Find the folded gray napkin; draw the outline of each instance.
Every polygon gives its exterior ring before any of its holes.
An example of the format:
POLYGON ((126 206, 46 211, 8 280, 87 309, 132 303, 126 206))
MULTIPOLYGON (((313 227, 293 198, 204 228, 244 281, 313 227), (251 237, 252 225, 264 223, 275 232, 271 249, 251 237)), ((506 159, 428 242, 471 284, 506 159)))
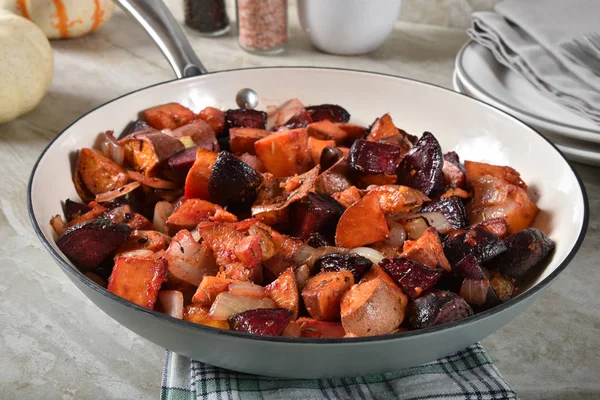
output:
POLYGON ((600 71, 592 71, 574 62, 560 45, 587 34, 600 31, 600 0, 506 0, 496 5, 495 12, 478 12, 473 14, 472 26, 467 32, 473 40, 491 50, 498 61, 504 65, 522 75, 540 91, 552 97, 562 104, 600 124, 600 71))

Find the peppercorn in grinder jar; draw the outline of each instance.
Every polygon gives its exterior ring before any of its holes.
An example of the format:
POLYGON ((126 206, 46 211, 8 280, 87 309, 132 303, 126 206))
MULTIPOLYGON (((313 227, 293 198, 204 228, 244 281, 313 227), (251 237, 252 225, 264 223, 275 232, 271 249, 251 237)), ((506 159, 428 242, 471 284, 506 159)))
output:
POLYGON ((248 52, 258 54, 275 54, 283 51, 288 40, 288 35, 287 30, 288 26, 287 15, 287 0, 236 0, 238 35, 238 40, 241 47, 248 52))
POLYGON ((196 31, 199 35, 206 36, 219 36, 226 33, 231 29, 225 7, 224 0, 184 0, 184 16, 185 24, 196 31))

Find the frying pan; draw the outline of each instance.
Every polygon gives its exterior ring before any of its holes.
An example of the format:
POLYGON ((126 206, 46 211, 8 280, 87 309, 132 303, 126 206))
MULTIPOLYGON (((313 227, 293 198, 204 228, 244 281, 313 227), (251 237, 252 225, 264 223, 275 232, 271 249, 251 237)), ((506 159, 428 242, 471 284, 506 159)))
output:
POLYGON ((350 70, 319 68, 266 68, 244 69, 207 73, 161 0, 119 0, 122 7, 137 19, 155 40, 173 67, 178 79, 142 89, 110 101, 76 120, 54 139, 43 152, 33 169, 28 188, 28 207, 33 226, 43 244, 70 280, 97 306, 121 324, 152 342, 186 356, 217 366, 248 373, 295 378, 317 378, 368 375, 413 366, 451 354, 495 332, 521 312, 561 273, 574 256, 583 239, 588 224, 588 208, 586 195, 580 179, 562 155, 552 144, 531 128, 500 110, 446 89, 401 77, 350 70), (113 129, 118 132, 144 108, 168 102, 179 102, 197 112, 207 106, 235 108, 235 94, 244 87, 254 88, 260 96, 259 109, 297 96, 306 104, 338 103, 352 112, 352 122, 367 125, 377 116, 389 111, 404 130, 417 134, 427 130, 435 134, 445 151, 456 150, 462 158, 512 166, 519 171, 530 186, 530 192, 542 210, 534 225, 548 233, 557 244, 555 252, 544 271, 529 282, 525 291, 499 306, 468 318, 448 324, 399 334, 364 338, 324 339, 265 337, 207 327, 176 319, 138 306, 110 293, 81 274, 55 245, 55 236, 49 224, 51 216, 62 213, 60 203, 67 198, 77 198, 71 179, 71 158, 79 148, 92 146, 98 132, 113 129))

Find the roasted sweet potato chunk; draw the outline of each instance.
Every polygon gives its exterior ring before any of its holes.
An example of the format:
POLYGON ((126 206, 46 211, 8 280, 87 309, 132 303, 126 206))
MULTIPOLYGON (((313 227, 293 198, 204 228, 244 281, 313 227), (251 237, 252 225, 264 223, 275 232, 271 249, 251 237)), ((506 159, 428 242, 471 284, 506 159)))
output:
POLYGON ((405 242, 404 250, 401 256, 422 264, 431 268, 442 268, 447 271, 451 271, 451 267, 444 253, 444 250, 438 234, 435 228, 428 228, 417 240, 409 244, 409 241, 405 242))
POLYGON ((149 108, 144 111, 143 115, 147 123, 152 127, 159 130, 166 129, 174 129, 189 123, 194 119, 195 115, 190 109, 178 103, 173 102, 149 108))
POLYGON ((368 130, 365 126, 348 123, 340 122, 333 124, 340 128, 346 132, 348 136, 347 141, 348 145, 351 145, 354 141, 359 139, 363 139, 368 130))
POLYGON ((84 148, 79 151, 76 163, 74 178, 75 186, 78 194, 82 200, 87 202, 94 199, 94 195, 107 192, 121 187, 130 181, 129 176, 123 168, 96 150, 87 148, 84 148))
POLYGON ((231 153, 243 153, 256 154, 255 152, 254 143, 259 140, 269 135, 269 131, 263 129, 249 128, 231 128, 229 132, 229 140, 231 153))
POLYGON ((255 282, 260 282, 262 278, 262 272, 260 238, 259 234, 248 236, 245 235, 233 227, 218 223, 205 223, 198 226, 200 234, 204 241, 212 250, 220 268, 218 276, 242 281, 249 280, 255 282))
POLYGON ((82 268, 87 269, 92 269, 96 267, 103 261, 114 253, 120 245, 124 243, 129 236, 131 229, 127 224, 114 224, 106 220, 99 219, 75 225, 67 229, 65 233, 58 238, 57 245, 61 251, 77 265, 82 268))
MULTIPOLYGON (((335 141, 331 140, 321 140, 316 138, 312 136, 309 136, 308 141, 308 145, 312 160, 314 165, 319 164, 322 157, 323 150, 327 148, 335 148, 335 141)), ((320 166, 324 169, 323 165, 320 166)))
POLYGON ((416 144, 404 157, 401 162, 397 172, 398 178, 398 183, 404 185, 420 190, 424 195, 428 196, 442 189, 444 184, 444 178, 442 169, 443 165, 443 158, 441 148, 436 138, 430 132, 425 132, 416 144))
POLYGON ((348 136, 347 132, 334 124, 328 120, 323 120, 318 122, 314 122, 308 125, 307 130, 308 135, 317 139, 324 140, 333 140, 338 145, 344 144, 347 140, 348 136))
POLYGON ((342 338, 346 334, 340 322, 321 321, 311 318, 301 317, 295 322, 301 327, 301 337, 316 338, 342 338))
POLYGON ((341 216, 336 229, 335 240, 337 246, 351 248, 358 247, 384 240, 389 237, 389 230, 383 210, 380 205, 378 194, 370 192, 347 208, 341 216))
POLYGON ((389 285, 380 277, 375 277, 355 285, 348 291, 344 295, 341 302, 341 320, 345 333, 360 336, 370 336, 386 334, 397 328, 402 323, 407 303, 407 298, 402 291, 396 287, 389 285))
POLYGON ((157 252, 161 250, 166 250, 169 244, 169 239, 165 234, 150 230, 133 230, 128 239, 117 249, 116 254, 118 255, 122 253, 138 250, 148 250, 153 252, 157 252))
POLYGON ((166 281, 167 269, 167 261, 162 258, 155 259, 151 258, 117 257, 113 271, 109 279, 108 288, 110 292, 136 304, 149 309, 153 309, 156 302, 161 285, 166 281))
POLYGON ((322 272, 308 279, 302 291, 302 297, 307 310, 311 317, 318 320, 329 321, 339 320, 340 316, 340 302, 343 295, 354 283, 354 278, 352 272, 345 270, 329 272, 322 272))
POLYGON ((199 199, 185 199, 180 204, 168 218, 166 224, 166 231, 169 236, 174 236, 178 231, 183 229, 192 230, 202 221, 209 221, 210 217, 215 216, 219 211, 222 212, 224 211, 222 207, 213 203, 199 199))
POLYGON ((390 214, 411 212, 430 199, 417 190, 406 186, 396 185, 385 185, 383 186, 377 186, 369 189, 369 193, 373 193, 378 199, 379 203, 385 214, 390 214))
POLYGON ((268 296, 276 303, 277 307, 292 310, 292 320, 296 319, 298 315, 299 305, 299 299, 300 297, 296 277, 292 268, 288 268, 274 281, 265 287, 265 290, 268 296))
POLYGON ((467 207, 470 221, 471 224, 478 224, 488 219, 497 218, 503 218, 507 221, 509 234, 515 233, 530 227, 538 213, 539 209, 524 190, 518 186, 509 184, 504 180, 487 175, 480 178, 471 179, 474 193, 473 198, 467 207))
POLYGON ((222 110, 212 107, 207 107, 200 111, 196 117, 198 119, 205 121, 213 130, 218 137, 223 133, 224 129, 225 119, 225 114, 222 110))
POLYGON ((156 176, 160 167, 172 156, 185 149, 184 145, 178 139, 160 132, 150 132, 144 131, 125 137, 118 142, 124 147, 125 158, 133 167, 148 176, 156 176))
POLYGON ((361 191, 354 186, 350 186, 342 191, 332 194, 332 198, 333 198, 344 207, 348 208, 362 197, 361 191))
POLYGON ((208 189, 209 179, 211 175, 213 166, 217 158, 218 154, 202 148, 198 148, 196 154, 195 160, 187 175, 185 183, 185 193, 184 195, 186 199, 197 198, 207 200, 209 199, 209 193, 208 189))
POLYGON ((192 302, 201 306, 210 306, 215 299, 217 295, 228 290, 230 284, 236 280, 214 276, 204 275, 192 299, 192 302))
POLYGON ((220 329, 229 329, 229 325, 227 321, 223 320, 214 320, 208 316, 209 308, 196 305, 189 305, 184 308, 184 312, 183 319, 191 322, 220 329))
POLYGON ((306 172, 312 167, 312 161, 308 145, 308 136, 305 128, 277 132, 255 142, 255 150, 257 155, 264 165, 266 169, 276 177, 285 177, 306 172))
POLYGON ((522 189, 527 191, 527 186, 520 176, 519 172, 508 166, 499 166, 485 163, 466 160, 465 163, 465 169, 470 180, 479 179, 485 176, 492 176, 496 178, 501 179, 512 185, 516 185, 522 189))

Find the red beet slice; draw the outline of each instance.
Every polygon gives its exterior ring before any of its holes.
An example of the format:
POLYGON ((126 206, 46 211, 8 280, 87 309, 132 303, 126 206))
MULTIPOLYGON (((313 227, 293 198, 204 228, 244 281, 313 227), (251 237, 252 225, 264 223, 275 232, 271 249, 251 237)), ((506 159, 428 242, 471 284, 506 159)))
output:
POLYGON ((262 309, 249 310, 233 316, 228 319, 230 329, 238 331, 261 335, 272 336, 280 336, 291 319, 293 314, 292 310, 281 308, 264 308, 262 309))
POLYGON ((344 211, 344 207, 331 197, 326 195, 310 192, 307 196, 300 201, 292 203, 290 207, 289 214, 292 235, 307 241, 312 234, 318 233, 322 235, 329 243, 333 243, 336 227, 341 216, 344 211))
POLYGON ((462 229, 468 225, 468 218, 466 209, 461 199, 456 196, 450 196, 452 197, 442 198, 423 205, 421 209, 422 212, 439 212, 443 214, 451 225, 453 229, 462 229))
POLYGON ((267 114, 262 111, 246 109, 230 109, 225 112, 225 125, 223 134, 228 135, 230 128, 248 128, 265 129, 267 121, 267 114))
POLYGON ((399 285, 408 296, 413 299, 418 297, 433 287, 437 282, 443 273, 443 269, 433 269, 416 262, 412 260, 401 257, 397 257, 392 259, 384 259, 379 264, 399 285))
POLYGON ((417 189, 427 196, 441 190, 444 185, 444 178, 442 170, 443 164, 443 160, 441 148, 436 138, 429 132, 425 132, 416 144, 404 157, 397 171, 397 183, 417 189))
POLYGON ((488 231, 480 227, 476 227, 450 237, 444 242, 444 252, 451 265, 455 265, 465 257, 469 255, 474 255, 479 263, 483 263, 506 251, 506 245, 499 237, 488 231))
POLYGON ((420 329, 452 322, 458 320, 465 318, 473 314, 473 310, 465 300, 456 294, 448 291, 442 291, 434 290, 410 302, 407 308, 406 313, 408 324, 412 329, 420 329))
POLYGON ((547 256, 552 252, 555 246, 554 242, 541 231, 535 228, 528 228, 503 239, 507 249, 502 255, 490 262, 490 266, 497 268, 500 272, 511 278, 518 279, 522 278, 529 272, 542 265, 547 256))
POLYGON ((120 245, 126 241, 129 236, 131 229, 127 224, 114 224, 109 221, 102 219, 90 220, 69 228, 65 233, 58 238, 57 243, 58 248, 77 265, 85 269, 92 269, 96 267, 104 260, 115 252, 120 245))
POLYGON ((356 171, 372 175, 380 175, 384 174, 391 175, 395 174, 398 167, 402 150, 398 146, 377 142, 373 142, 360 139, 354 142, 350 150, 349 157, 351 168, 356 171))
POLYGON ((363 275, 372 267, 373 262, 365 257, 352 253, 332 253, 319 258, 320 259, 315 260, 315 268, 325 272, 347 270, 351 272, 354 276, 355 282, 358 282, 363 275))
POLYGON ((306 110, 310 116, 313 122, 316 122, 324 120, 328 120, 332 122, 348 122, 350 118, 350 113, 342 107, 338 105, 328 104, 322 104, 320 105, 315 105, 307 107, 306 106, 306 110))
POLYGON ((185 177, 193 165, 196 159, 198 148, 201 146, 195 146, 184 150, 176 154, 169 158, 168 164, 172 171, 182 178, 186 178, 185 177))
POLYGON ((454 265, 452 271, 458 278, 463 279, 481 279, 486 278, 486 274, 474 255, 468 255, 454 265))
POLYGON ((72 221, 71 220, 84 214, 91 210, 89 206, 83 203, 76 202, 69 199, 65 200, 65 215, 68 222, 72 221))
POLYGON ((208 190, 210 201, 223 206, 227 206, 234 212, 241 212, 248 211, 256 199, 258 189, 262 182, 262 175, 247 164, 237 158, 227 151, 222 151, 219 154, 213 166, 212 170, 208 183, 208 190))

